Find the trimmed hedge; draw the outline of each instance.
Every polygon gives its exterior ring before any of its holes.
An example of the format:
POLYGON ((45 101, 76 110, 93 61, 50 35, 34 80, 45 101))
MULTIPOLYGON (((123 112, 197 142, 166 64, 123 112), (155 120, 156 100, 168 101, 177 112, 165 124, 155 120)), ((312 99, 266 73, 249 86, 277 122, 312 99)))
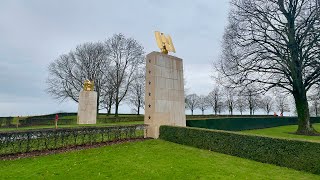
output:
MULTIPOLYGON (((219 119, 197 120, 187 120, 186 124, 190 127, 194 127, 210 129, 214 129, 232 131, 237 131, 255 129, 267 128, 281 126, 290 125, 294 125, 298 123, 297 117, 277 117, 263 118, 253 117, 251 118, 225 118, 219 119)), ((312 117, 311 119, 311 123, 320 123, 320 118, 318 117, 312 117)))
POLYGON ((275 117, 272 115, 227 115, 223 114, 219 115, 210 114, 206 115, 200 115, 196 114, 198 115, 186 115, 186 118, 189 119, 213 119, 230 118, 250 118, 254 117, 263 118, 271 118, 275 117))
POLYGON ((2 126, 8 127, 12 126, 13 122, 13 119, 15 118, 11 117, 0 117, 0 127, 4 127, 2 126))
POLYGON ((145 125, 131 125, 129 126, 119 126, 97 127, 87 127, 71 128, 53 129, 49 129, 29 130, 14 132, 16 131, 8 132, 0 132, 0 156, 4 156, 10 154, 22 153, 34 151, 39 150, 46 150, 55 149, 63 147, 68 147, 81 145, 98 143, 112 141, 116 141, 124 139, 129 139, 144 138, 144 133, 145 125))
MULTIPOLYGON (((51 114, 51 115, 40 116, 36 116, 28 117, 19 121, 21 127, 22 126, 26 126, 47 125, 54 125, 55 114, 51 114)), ((126 122, 139 121, 143 121, 145 116, 141 115, 132 115, 116 117, 112 116, 108 116, 100 114, 97 118, 97 124, 111 123, 118 122, 126 122)), ((58 113, 59 117, 58 125, 68 125, 77 124, 77 114, 75 113, 65 113, 63 114, 59 114, 58 113)))
POLYGON ((282 139, 267 137, 252 135, 248 135, 240 133, 217 130, 212 130, 196 128, 184 127, 162 126, 160 128, 160 139, 176 143, 214 151, 217 152, 249 159, 265 163, 268 163, 313 173, 320 174, 320 143, 316 143, 312 142, 295 140, 282 139))

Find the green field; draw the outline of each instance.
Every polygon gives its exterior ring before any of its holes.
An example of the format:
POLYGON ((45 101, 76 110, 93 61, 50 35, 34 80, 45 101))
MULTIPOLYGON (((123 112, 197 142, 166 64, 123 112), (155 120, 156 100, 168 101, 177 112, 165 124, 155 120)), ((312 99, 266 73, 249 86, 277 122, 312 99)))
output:
MULTIPOLYGON (((260 129, 250 130, 240 131, 247 134, 251 134, 267 136, 275 137, 279 138, 298 139, 311 141, 316 142, 320 142, 320 136, 308 136, 292 134, 297 130, 298 126, 296 125, 290 125, 288 126, 282 126, 270 128, 260 129)), ((313 126, 319 133, 320 131, 320 124, 318 123, 319 124, 314 124, 313 126)))
POLYGON ((103 179, 107 178, 116 179, 282 179, 320 179, 320 176, 273 165, 261 163, 250 160, 240 158, 213 152, 185 146, 159 140, 148 140, 141 142, 134 142, 115 145, 78 151, 64 153, 16 160, 8 160, 0 162, 0 179, 103 179))

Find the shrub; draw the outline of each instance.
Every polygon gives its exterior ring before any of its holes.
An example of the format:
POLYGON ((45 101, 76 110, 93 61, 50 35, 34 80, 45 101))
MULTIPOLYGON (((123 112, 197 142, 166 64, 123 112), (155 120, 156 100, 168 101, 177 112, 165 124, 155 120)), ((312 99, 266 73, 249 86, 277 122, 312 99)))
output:
MULTIPOLYGON (((187 120, 187 126, 192 127, 196 127, 210 129, 226 130, 231 131, 237 131, 253 129, 269 128, 272 127, 288 125, 294 125, 298 123, 297 117, 279 117, 261 118, 257 117, 251 118, 246 117, 244 118, 223 118, 219 119, 197 120, 187 120)), ((311 120, 312 123, 318 123, 320 122, 320 118, 318 117, 312 117, 311 120)))
POLYGON ((240 133, 216 130, 182 127, 162 126, 160 128, 160 138, 164 140, 176 143, 195 147, 203 149, 213 150, 213 151, 226 154, 259 161, 265 163, 269 163, 290 168, 311 172, 316 174, 320 174, 320 163, 319 159, 320 149, 320 143, 309 142, 305 141, 282 139, 252 135, 248 135, 240 133))

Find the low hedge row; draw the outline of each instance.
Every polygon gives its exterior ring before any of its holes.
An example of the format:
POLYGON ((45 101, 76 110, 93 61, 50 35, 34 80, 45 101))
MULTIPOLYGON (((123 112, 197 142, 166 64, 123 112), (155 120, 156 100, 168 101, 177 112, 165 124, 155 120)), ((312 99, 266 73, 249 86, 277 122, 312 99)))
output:
POLYGON ((252 135, 248 135, 240 133, 217 130, 212 130, 196 128, 184 127, 162 126, 160 128, 160 139, 176 143, 195 147, 203 149, 213 150, 213 151, 226 154, 240 157, 250 159, 264 163, 268 163, 313 173, 320 174, 320 162, 319 158, 320 152, 320 143, 295 140, 281 139, 252 135))
MULTIPOLYGON (((19 122, 20 126, 27 126, 44 125, 54 125, 54 119, 56 118, 34 118, 36 119, 31 118, 27 118, 23 120, 20 120, 19 122)), ((70 125, 78 123, 76 122, 78 121, 74 118, 66 118, 64 119, 59 119, 58 124, 61 125, 70 125)))
POLYGON ((98 120, 97 118, 97 123, 101 124, 106 123, 123 122, 127 122, 140 121, 144 121, 144 116, 142 115, 131 115, 129 116, 125 116, 115 117, 105 116, 107 117, 99 116, 98 120))
MULTIPOLYGON (((263 118, 255 117, 245 117, 243 118, 223 118, 219 119, 197 120, 187 120, 187 126, 192 127, 204 128, 209 129, 214 129, 232 131, 237 131, 255 129, 267 128, 288 125, 294 125, 298 123, 297 117, 267 117, 263 118)), ((312 123, 320 123, 320 118, 318 117, 312 117, 311 120, 312 123)))
MULTIPOLYGON (((137 115, 123 116, 117 117, 109 116, 99 115, 97 119, 97 124, 111 123, 118 122, 127 122, 138 121, 142 121, 144 120, 144 116, 142 115, 137 115)), ((20 126, 26 126, 45 125, 54 125, 54 122, 55 116, 44 116, 46 117, 39 116, 36 116, 32 117, 28 117, 19 121, 20 126)), ((75 115, 69 117, 67 116, 60 116, 59 114, 59 119, 58 124, 61 125, 68 125, 77 124, 77 116, 75 115)))
POLYGON ((4 132, 0 132, 0 156, 4 156, 10 154, 22 153, 34 151, 39 150, 46 150, 55 149, 63 147, 68 147, 89 144, 120 140, 125 139, 130 139, 143 138, 144 134, 145 125, 132 125, 128 126, 118 126, 96 127, 63 128, 59 129, 44 129, 32 130, 4 132))
POLYGON ((13 123, 13 119, 15 118, 11 117, 0 117, 0 127, 6 126, 4 127, 10 127, 13 123))
POLYGON ((229 118, 245 118, 243 117, 248 118, 256 117, 263 118, 272 118, 275 116, 271 115, 227 115, 223 114, 219 115, 210 114, 206 115, 186 115, 187 119, 212 119, 229 118))

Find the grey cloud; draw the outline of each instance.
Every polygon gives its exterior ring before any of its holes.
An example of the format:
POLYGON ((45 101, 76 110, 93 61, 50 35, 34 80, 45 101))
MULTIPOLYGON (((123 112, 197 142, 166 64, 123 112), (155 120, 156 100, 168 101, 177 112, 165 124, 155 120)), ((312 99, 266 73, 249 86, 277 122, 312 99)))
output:
MULTIPOLYGON (((158 49, 154 40, 153 31, 159 30, 171 35, 177 51, 175 55, 183 58, 186 69, 185 73, 190 91, 196 92, 198 91, 204 94, 210 92, 212 81, 209 75, 212 60, 217 59, 219 54, 221 37, 226 23, 229 5, 229 1, 207 0, 194 1, 190 0, 183 1, 179 0, 174 1, 168 0, 159 1, 149 0, 132 1, 128 0, 91 0, 62 0, 48 1, 30 0, 26 1, 22 0, 13 1, 9 0, 2 0, 0 4, 0 77, 0 115, 17 115, 21 113, 29 113, 40 114, 54 112, 61 110, 70 111, 76 111, 77 105, 71 101, 63 103, 57 102, 44 92, 46 87, 47 69, 48 64, 62 54, 74 49, 78 44, 90 41, 102 41, 115 33, 123 33, 127 36, 137 39, 145 48, 146 53, 158 49), (196 81, 197 77, 202 81, 196 81)), ((130 112, 130 107, 122 106, 122 112, 130 112)))

